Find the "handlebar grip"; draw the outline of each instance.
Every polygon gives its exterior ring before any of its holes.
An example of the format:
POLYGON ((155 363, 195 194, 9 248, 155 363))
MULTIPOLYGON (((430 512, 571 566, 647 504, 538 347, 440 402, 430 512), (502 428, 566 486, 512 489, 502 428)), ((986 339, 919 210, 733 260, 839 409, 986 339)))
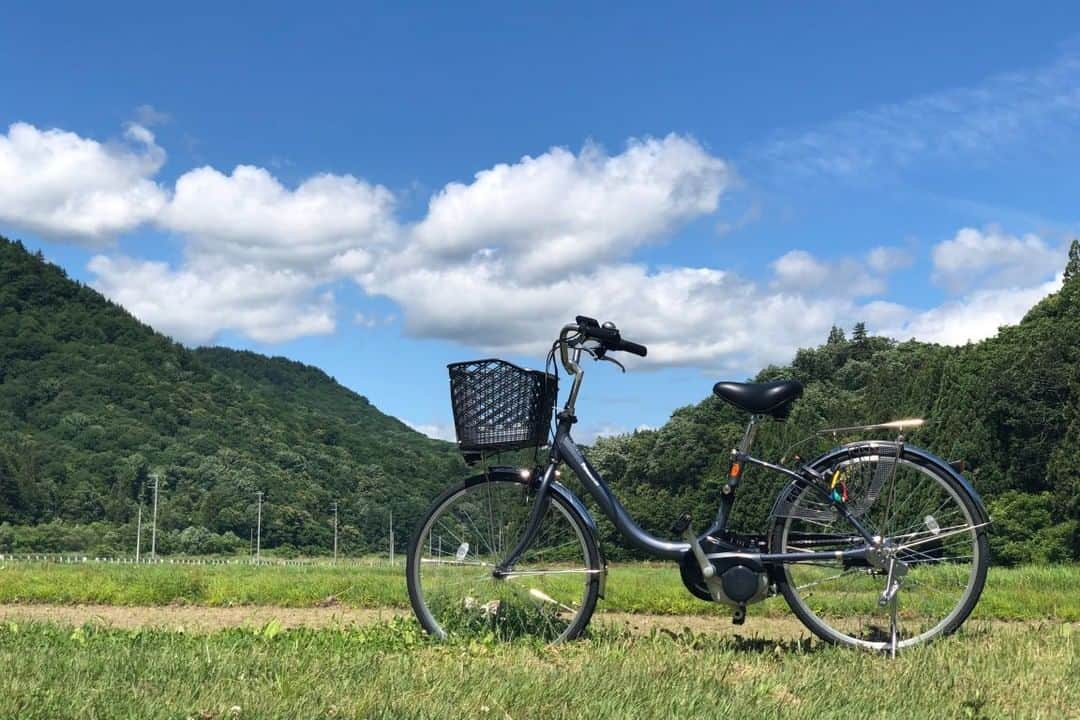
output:
POLYGON ((602 327, 595 319, 584 316, 577 316, 576 321, 580 332, 586 337, 599 341, 607 349, 613 351, 625 351, 643 357, 647 356, 647 347, 643 345, 622 339, 620 332, 617 328, 602 327))
POLYGON ((612 345, 619 342, 621 338, 619 330, 601 327, 580 326, 581 332, 587 337, 601 341, 602 343, 612 345))
POLYGON ((643 345, 626 340, 621 339, 610 349, 620 351, 626 351, 644 358, 647 354, 647 347, 643 345))

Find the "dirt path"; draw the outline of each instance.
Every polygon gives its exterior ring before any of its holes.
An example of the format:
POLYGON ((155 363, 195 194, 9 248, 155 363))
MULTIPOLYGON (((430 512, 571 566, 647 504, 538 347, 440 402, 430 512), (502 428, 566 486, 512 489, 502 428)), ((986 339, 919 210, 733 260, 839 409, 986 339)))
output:
MULTIPOLYGON (((143 606, 12 604, 0 606, 0 621, 44 621, 79 627, 87 623, 125 629, 148 627, 184 630, 190 632, 207 632, 236 627, 260 627, 274 619, 286 627, 303 627, 320 628, 370 624, 410 614, 408 610, 395 608, 366 609, 343 607, 288 608, 268 606, 213 607, 199 606, 143 606)), ((613 612, 597 612, 592 622, 624 626, 636 633, 646 634, 655 629, 677 632, 687 628, 696 633, 751 636, 773 639, 791 639, 809 636, 808 632, 795 617, 757 617, 750 615, 743 626, 735 626, 725 617, 694 615, 656 615, 613 612)), ((994 629, 1023 628, 1033 623, 993 621, 994 629)))
MULTIPOLYGON (((259 627, 275 619, 285 627, 337 627, 368 624, 410 614, 408 610, 391 608, 365 609, 339 606, 324 608, 287 608, 267 606, 211 607, 199 606, 141 606, 12 604, 0 606, 0 620, 45 621, 74 626, 88 623, 126 629, 145 627, 178 628, 194 632, 206 632, 234 627, 259 627)), ((648 633, 655 627, 676 632, 688 627, 695 632, 716 632, 726 634, 761 634, 776 638, 794 638, 807 634, 802 625, 793 618, 750 618, 740 629, 725 618, 693 615, 651 615, 610 612, 597 612, 592 622, 622 625, 635 632, 648 633)))
POLYGON ((154 627, 204 632, 236 627, 260 627, 275 619, 285 627, 311 627, 315 628, 370 624, 405 614, 405 610, 392 608, 376 609, 364 609, 339 606, 324 608, 287 608, 268 606, 209 607, 203 606, 141 606, 13 604, 0 606, 0 621, 15 620, 34 620, 76 626, 88 623, 126 629, 154 627))

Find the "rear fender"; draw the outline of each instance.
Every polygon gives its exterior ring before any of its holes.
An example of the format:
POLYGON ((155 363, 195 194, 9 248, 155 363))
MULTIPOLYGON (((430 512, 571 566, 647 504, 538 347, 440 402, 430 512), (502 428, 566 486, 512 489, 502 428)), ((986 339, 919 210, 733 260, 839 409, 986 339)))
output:
MULTIPOLYGON (((962 493, 966 494, 975 509, 975 523, 980 524, 990 522, 990 518, 978 493, 967 479, 950 464, 941 458, 921 448, 904 444, 902 457, 921 466, 935 469, 939 472, 952 478, 962 493)), ((895 443, 887 441, 861 441, 844 445, 829 451, 807 464, 809 468, 821 472, 855 451, 871 451, 883 447, 895 447, 895 443)), ((779 510, 789 498, 794 499, 794 494, 804 487, 805 481, 793 480, 778 495, 770 513, 768 526, 771 530, 775 523, 779 510)))

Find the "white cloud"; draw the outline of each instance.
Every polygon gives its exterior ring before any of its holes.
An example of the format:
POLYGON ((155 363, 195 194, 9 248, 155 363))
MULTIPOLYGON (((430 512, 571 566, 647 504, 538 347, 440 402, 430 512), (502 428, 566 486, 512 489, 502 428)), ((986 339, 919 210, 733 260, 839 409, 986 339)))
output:
POLYGON ((1011 235, 994 226, 981 231, 971 228, 962 228, 950 239, 936 245, 932 251, 933 281, 960 296, 932 308, 917 310, 887 301, 870 302, 864 308, 864 316, 875 332, 902 340, 913 339, 950 345, 958 345, 994 336, 1001 326, 1018 323, 1031 307, 1044 297, 1060 288, 1063 279, 1059 272, 1065 262, 1066 248, 1052 246, 1034 234, 1011 235))
POLYGON ((1065 263, 1066 251, 1064 247, 1056 248, 1049 245, 1039 237, 1030 233, 1020 236, 1009 235, 996 228, 989 228, 983 231, 963 227, 954 237, 935 246, 932 255, 934 269, 933 278, 935 282, 955 292, 961 292, 976 287, 982 288, 991 287, 998 288, 1029 287, 1059 270, 1065 263))
MULTIPOLYGON (((706 305, 714 294, 737 295, 741 290, 721 270, 684 268, 654 271, 618 260, 642 244, 693 218, 713 212, 729 180, 727 165, 687 138, 671 134, 664 139, 631 140, 622 154, 609 156, 590 144, 577 155, 559 148, 512 165, 500 165, 477 174, 472 185, 452 183, 433 197, 427 216, 406 234, 403 246, 391 253, 379 250, 369 270, 353 274, 368 293, 387 295, 402 307, 406 331, 420 337, 444 338, 497 351, 543 352, 556 328, 579 313, 637 320, 638 333, 656 328, 653 355, 662 363, 681 362, 665 344, 688 326, 687 318, 701 317, 686 304, 706 305)), ((721 338, 715 343, 727 347, 731 338, 721 338)))
POLYGON ((927 342, 934 342, 949 345, 959 345, 971 341, 976 341, 995 335, 1001 326, 1019 322, 1031 307, 1043 298, 1061 287, 1063 279, 1059 276, 1053 280, 1028 287, 978 290, 963 298, 951 301, 922 312, 908 312, 907 317, 898 322, 899 318, 894 315, 892 325, 887 324, 880 326, 880 333, 902 340, 913 338, 927 342))
POLYGON ((98 276, 95 286, 143 320, 189 344, 210 342, 222 331, 231 330, 263 342, 278 342, 301 336, 332 333, 336 326, 333 296, 323 289, 336 278, 369 269, 374 259, 370 249, 392 241, 400 230, 393 215, 393 196, 386 188, 349 176, 317 175, 289 189, 264 168, 237 166, 229 176, 207 166, 184 173, 176 182, 175 193, 154 219, 156 224, 185 238, 185 260, 175 268, 163 263, 97 256, 89 266, 98 276))
POLYGON ((848 258, 832 262, 823 261, 802 250, 791 250, 770 264, 775 274, 773 285, 779 291, 804 295, 828 295, 838 297, 856 297, 870 295, 882 292, 886 288, 881 273, 874 272, 872 265, 848 258))
POLYGON ((428 423, 416 423, 406 420, 402 421, 411 428, 430 438, 454 442, 456 439, 455 429, 452 424, 428 423))
POLYGON ((447 262, 466 262, 475 256, 504 259, 506 270, 520 277, 536 278, 586 270, 593 264, 629 255, 633 249, 687 220, 715 211, 721 194, 729 182, 729 171, 724 161, 711 155, 692 139, 672 134, 662 139, 631 140, 623 153, 611 157, 590 143, 578 155, 557 147, 535 158, 527 156, 514 165, 501 164, 478 173, 471 184, 450 183, 431 199, 427 215, 413 230, 415 242, 402 260, 431 266, 447 262))
POLYGON ((779 137, 757 151, 755 163, 771 163, 784 174, 851 176, 873 169, 900 169, 921 159, 981 155, 1000 152, 1003 147, 1028 145, 1036 150, 1069 142, 1080 114, 1080 56, 1071 48, 1047 66, 993 76, 971 87, 948 89, 900 102, 848 114, 816 128, 779 137))
POLYGON ((659 428, 646 424, 640 424, 632 429, 624 426, 611 424, 603 424, 598 426, 588 426, 575 433, 575 438, 583 444, 590 445, 600 438, 609 437, 616 437, 640 432, 655 431, 659 428))
POLYGON ((164 227, 190 237, 190 251, 196 254, 222 256, 241 262, 254 262, 275 267, 316 269, 328 263, 337 263, 355 271, 367 248, 388 242, 396 236, 397 224, 393 216, 393 194, 384 187, 370 184, 349 175, 319 175, 306 180, 294 189, 287 188, 266 169, 241 164, 229 176, 207 166, 184 173, 177 181, 174 196, 157 221, 164 227))
POLYGON ((42 130, 24 122, 10 125, 7 134, 0 134, 0 221, 61 241, 74 241, 96 246, 105 245, 121 234, 153 219, 165 204, 166 195, 153 179, 165 160, 165 152, 156 145, 153 134, 141 125, 131 124, 126 131, 127 143, 106 144, 58 129, 42 130))
POLYGON ((161 111, 149 104, 143 104, 136 108, 135 114, 136 122, 145 127, 151 127, 157 125, 167 124, 171 120, 171 116, 167 113, 161 111))
POLYGON ((495 352, 511 352, 537 355, 545 352, 558 328, 579 313, 617 321, 629 339, 649 344, 648 367, 677 365, 711 367, 742 368, 787 360, 795 347, 821 341, 840 312, 846 313, 851 303, 843 299, 810 298, 794 293, 772 292, 734 274, 708 268, 675 268, 653 271, 637 264, 619 264, 597 267, 593 272, 526 284, 505 273, 497 261, 441 270, 424 270, 369 281, 369 290, 388 295, 403 308, 406 330, 413 335, 448 339, 495 352))
POLYGON ((848 258, 826 261, 804 251, 787 252, 772 264, 773 278, 763 283, 713 268, 682 267, 655 269, 632 263, 599 264, 590 271, 549 279, 519 278, 496 254, 473 257, 468 263, 381 276, 374 272, 363 281, 369 292, 385 294, 402 306, 406 330, 415 336, 448 339, 489 351, 541 355, 559 327, 578 313, 618 322, 626 337, 649 345, 649 359, 621 358, 638 367, 689 366, 718 371, 747 371, 772 363, 789 362, 796 348, 820 344, 833 324, 848 327, 861 320, 881 334, 956 345, 994 335, 1001 325, 1018 322, 1033 304, 1056 288, 1061 280, 1046 283, 1040 278, 1007 290, 979 288, 935 308, 922 310, 877 298, 885 289, 885 272, 910 262, 910 255, 896 248, 878 247, 862 259, 848 258))
POLYGON ((762 206, 760 201, 756 201, 749 205, 734 221, 721 221, 716 224, 715 229, 717 236, 723 236, 732 233, 757 221, 762 218, 762 206))
POLYGON ((304 335, 330 334, 335 328, 333 297, 329 292, 315 295, 310 277, 288 270, 274 270, 248 265, 193 264, 175 271, 165 263, 97 255, 90 261, 89 268, 97 276, 93 286, 118 303, 141 320, 189 345, 211 343, 222 330, 232 330, 262 342, 278 342, 304 335))
MULTIPOLYGON (((797 249, 774 260, 771 277, 756 281, 713 267, 651 267, 633 262, 633 251, 714 210, 732 179, 727 165, 687 137, 631 140, 622 154, 608 155, 592 144, 575 154, 561 148, 479 172, 470 184, 451 183, 431 198, 427 215, 412 227, 394 216, 394 195, 384 187, 349 175, 318 175, 289 188, 266 169, 241 164, 228 175, 208 166, 181 174, 171 196, 153 180, 165 158, 145 124, 129 125, 124 144, 104 144, 66 132, 16 124, 0 137, 0 221, 98 244, 144 223, 177 233, 185 243, 184 259, 178 265, 98 254, 90 263, 97 287, 147 322, 187 343, 206 343, 227 329, 267 343, 335 330, 333 283, 350 276, 370 295, 385 295, 400 305, 404 329, 415 336, 450 340, 493 351, 540 354, 563 323, 580 313, 618 321, 628 337, 650 345, 647 367, 678 365, 739 371, 788 360, 797 347, 819 343, 833 324, 848 326, 859 320, 896 336, 955 343, 992 335, 1000 324, 1015 322, 1036 301, 1057 286, 1046 277, 1061 267, 1065 254, 1034 235, 1010 236, 999 230, 965 228, 933 249, 934 279, 961 295, 937 308, 918 310, 881 299, 888 271, 911 264, 909 251, 880 245, 859 258, 823 259, 797 249)), ((388 320, 353 312, 353 322, 369 327, 388 320)))
POLYGON ((880 273, 885 273, 909 267, 913 264, 914 258, 910 252, 901 248, 890 246, 879 246, 874 248, 867 254, 866 259, 868 266, 873 270, 880 273))

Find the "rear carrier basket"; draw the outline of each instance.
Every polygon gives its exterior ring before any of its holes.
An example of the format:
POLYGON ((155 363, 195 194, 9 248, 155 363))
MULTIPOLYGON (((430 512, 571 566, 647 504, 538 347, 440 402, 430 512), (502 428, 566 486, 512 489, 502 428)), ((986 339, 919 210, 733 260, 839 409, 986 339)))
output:
POLYGON ((525 369, 498 358, 455 363, 448 365, 453 413, 459 448, 469 462, 477 462, 482 454, 537 447, 546 444, 553 408, 557 400, 557 378, 549 373, 525 369))

